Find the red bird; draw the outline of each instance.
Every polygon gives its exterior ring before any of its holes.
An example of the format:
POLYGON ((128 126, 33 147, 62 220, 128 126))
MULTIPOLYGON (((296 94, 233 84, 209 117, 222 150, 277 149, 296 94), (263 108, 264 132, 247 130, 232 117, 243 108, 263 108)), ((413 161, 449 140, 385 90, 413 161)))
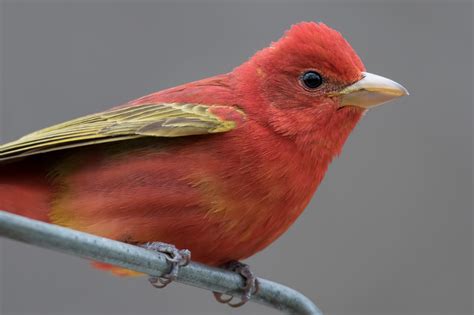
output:
MULTIPOLYGON (((366 72, 363 63, 345 39, 336 31, 321 23, 305 22, 295 25, 278 41, 263 49, 231 72, 154 93, 107 111, 79 118, 32 133, 0 147, 0 209, 82 231, 168 253, 177 266, 189 259, 187 251, 178 251, 166 243, 191 250, 194 261, 216 266, 244 259, 262 250, 286 231, 306 207, 321 181, 332 159, 339 154, 348 136, 367 109, 408 93, 402 86, 388 79, 366 72)), ((234 264, 232 268, 241 272, 251 282, 243 301, 247 300, 255 281, 246 268, 234 264)), ((127 275, 133 272, 106 265, 99 265, 118 274, 127 275)))

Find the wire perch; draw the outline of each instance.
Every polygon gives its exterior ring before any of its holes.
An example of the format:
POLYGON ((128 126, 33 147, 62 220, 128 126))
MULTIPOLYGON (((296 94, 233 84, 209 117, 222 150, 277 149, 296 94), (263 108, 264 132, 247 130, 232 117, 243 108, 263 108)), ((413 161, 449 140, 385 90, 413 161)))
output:
MULTIPOLYGON (((154 276, 160 276, 166 273, 171 266, 164 255, 135 246, 58 226, 34 220, 2 211, 0 211, 0 236, 41 247, 55 250, 93 260, 112 264, 154 276)), ((197 263, 191 262, 189 265, 180 269, 177 282, 212 291, 220 292, 238 296, 242 294, 240 289, 243 285, 243 279, 235 273, 197 263)), ((322 315, 319 309, 306 297, 297 291, 277 283, 259 278, 260 284, 259 292, 252 297, 252 301, 259 303, 290 314, 307 315, 322 315)))

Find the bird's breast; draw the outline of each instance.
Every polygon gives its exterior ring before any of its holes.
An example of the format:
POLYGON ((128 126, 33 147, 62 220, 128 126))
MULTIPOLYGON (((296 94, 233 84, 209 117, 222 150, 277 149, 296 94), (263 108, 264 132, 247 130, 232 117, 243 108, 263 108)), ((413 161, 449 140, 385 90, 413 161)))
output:
POLYGON ((255 126, 251 133, 234 134, 230 133, 221 138, 222 145, 216 145, 218 152, 214 155, 220 157, 207 164, 190 177, 191 181, 208 205, 206 216, 210 221, 219 226, 222 246, 230 249, 229 254, 236 255, 231 259, 240 259, 250 256, 266 247, 288 229, 304 210, 322 179, 330 160, 324 153, 314 156, 314 152, 305 152, 297 149, 294 144, 274 134, 269 130, 255 126))
POLYGON ((328 161, 317 159, 297 150, 291 142, 283 141, 269 131, 257 126, 247 126, 242 133, 239 129, 220 135, 184 137, 179 139, 148 139, 141 141, 132 141, 73 151, 54 171, 53 181, 56 188, 50 216, 55 223, 102 236, 133 243, 160 241, 174 244, 179 247, 190 249, 193 253, 193 259, 205 263, 217 265, 232 259, 243 259, 266 247, 286 230, 304 210, 327 168, 328 161))

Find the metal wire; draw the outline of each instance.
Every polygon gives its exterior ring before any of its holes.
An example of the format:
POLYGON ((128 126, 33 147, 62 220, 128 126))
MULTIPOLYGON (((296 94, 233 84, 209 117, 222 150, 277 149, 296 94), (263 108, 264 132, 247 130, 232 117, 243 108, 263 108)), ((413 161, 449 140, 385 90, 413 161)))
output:
MULTIPOLYGON (((171 266, 164 255, 135 246, 46 223, 16 215, 0 210, 0 236, 45 248, 51 249, 93 260, 112 264, 154 276, 160 276, 167 273, 171 266)), ((213 291, 225 293, 238 297, 243 293, 240 288, 244 285, 242 277, 235 273, 197 263, 192 262, 185 267, 180 268, 177 282, 213 291)), ((259 278, 260 284, 259 292, 252 297, 252 301, 280 310, 289 314, 308 315, 323 315, 313 302, 302 294, 290 288, 271 281, 259 278)))

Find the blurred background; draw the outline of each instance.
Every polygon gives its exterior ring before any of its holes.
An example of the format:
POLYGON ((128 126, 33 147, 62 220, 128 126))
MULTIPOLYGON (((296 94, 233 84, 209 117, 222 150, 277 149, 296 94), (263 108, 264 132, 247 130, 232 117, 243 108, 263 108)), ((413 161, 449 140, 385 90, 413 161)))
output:
MULTIPOLYGON (((322 21, 341 32, 360 55, 368 70, 402 83, 412 95, 369 112, 350 137, 342 154, 332 165, 310 206, 289 231, 271 246, 247 261, 259 276, 289 285, 310 297, 328 315, 371 314, 444 314, 461 315, 472 314, 472 287, 473 237, 472 233, 473 61, 473 9, 470 1, 314 1, 208 1, 204 2, 100 1, 2 1, 1 6, 1 71, 0 136, 3 143, 26 133, 61 121, 108 108, 157 90, 231 70, 261 48, 278 39, 291 24, 304 20, 322 21)), ((211 292, 176 284, 164 290, 152 289, 145 278, 118 278, 90 268, 88 262, 81 259, 1 239, 1 314, 33 314, 275 314, 273 310, 252 303, 235 310, 214 302, 211 292)))

